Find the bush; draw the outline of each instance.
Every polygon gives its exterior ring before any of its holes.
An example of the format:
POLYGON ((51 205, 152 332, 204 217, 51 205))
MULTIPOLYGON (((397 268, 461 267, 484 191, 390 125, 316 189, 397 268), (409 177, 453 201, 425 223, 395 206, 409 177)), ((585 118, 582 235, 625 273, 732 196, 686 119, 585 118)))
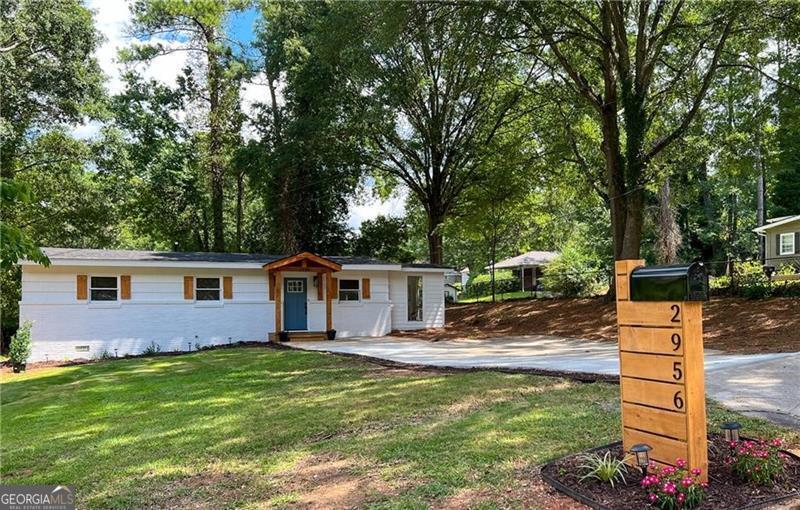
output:
POLYGON ((579 467, 584 473, 580 481, 587 479, 595 479, 605 483, 609 483, 613 487, 616 482, 620 481, 624 482, 627 471, 627 467, 625 463, 625 459, 619 459, 612 456, 610 451, 607 451, 603 457, 595 453, 587 454, 582 457, 583 464, 579 467))
POLYGON ((26 320, 19 328, 17 332, 12 338, 10 343, 9 354, 10 361, 13 368, 18 371, 24 368, 31 353, 31 331, 32 323, 26 320))
POLYGON ((655 468, 655 463, 651 466, 656 472, 644 477, 641 482, 642 487, 648 492, 648 499, 651 504, 663 510, 690 509, 697 507, 702 502, 707 484, 699 482, 699 477, 702 471, 698 468, 694 468, 690 471, 686 469, 686 461, 680 458, 676 460, 676 467, 665 466, 660 469, 655 468))
MULTIPOLYGON (((482 273, 473 277, 461 297, 465 298, 480 297, 490 295, 492 291, 491 284, 491 273, 482 273)), ((521 289, 519 278, 515 277, 512 271, 504 269, 495 271, 495 292, 499 294, 515 292, 521 289)))
POLYGON ((581 297, 596 294, 602 290, 607 272, 596 267, 593 260, 574 245, 568 243, 560 255, 545 267, 542 282, 545 289, 566 297, 581 297))
POLYGON ((160 345, 156 344, 155 342, 151 342, 151 344, 146 347, 142 352, 142 355, 153 355, 158 353, 162 350, 161 349, 160 345))
POLYGON ((783 472, 787 455, 779 450, 782 444, 781 439, 773 439, 769 441, 762 440, 756 441, 745 440, 740 443, 730 443, 733 450, 732 456, 726 459, 726 463, 730 464, 734 472, 743 479, 761 485, 772 485, 777 477, 783 472))
POLYGON ((765 272, 763 267, 760 263, 752 261, 748 261, 734 264, 737 283, 741 295, 746 298, 751 299, 761 299, 771 296, 773 284, 765 272))

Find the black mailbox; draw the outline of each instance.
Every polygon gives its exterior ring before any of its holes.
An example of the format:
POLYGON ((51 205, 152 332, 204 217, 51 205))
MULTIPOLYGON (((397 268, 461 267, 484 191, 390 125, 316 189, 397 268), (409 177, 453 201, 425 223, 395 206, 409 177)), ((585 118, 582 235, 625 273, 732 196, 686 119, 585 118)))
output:
POLYGON ((630 276, 630 300, 635 301, 705 301, 709 299, 709 291, 708 276, 705 266, 701 263, 696 262, 690 264, 644 267, 635 268, 630 276))

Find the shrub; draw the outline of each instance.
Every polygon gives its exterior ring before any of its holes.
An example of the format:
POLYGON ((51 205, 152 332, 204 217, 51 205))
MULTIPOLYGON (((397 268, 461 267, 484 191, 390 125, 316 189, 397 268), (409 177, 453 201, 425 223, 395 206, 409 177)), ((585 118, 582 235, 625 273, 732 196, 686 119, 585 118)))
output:
POLYGON ((769 441, 762 440, 756 441, 748 440, 731 444, 733 451, 732 456, 726 459, 726 463, 730 464, 734 472, 740 477, 748 481, 761 485, 771 485, 779 475, 783 472, 787 455, 779 450, 782 444, 781 439, 773 439, 769 441))
MULTIPOLYGON (((462 296, 465 298, 486 296, 491 294, 491 273, 481 273, 472 278, 462 296)), ((516 278, 511 270, 495 270, 495 292, 498 294, 509 293, 517 291, 521 288, 519 278, 516 278)))
POLYGON ((161 349, 160 345, 156 344, 155 342, 151 342, 151 344, 146 347, 142 352, 143 355, 153 355, 158 353, 162 350, 161 349))
POLYGON ((567 244, 561 254, 546 266, 542 280, 543 285, 545 289, 567 297, 577 297, 595 294, 602 288, 606 272, 596 267, 592 258, 577 247, 571 244, 567 244))
POLYGON ((19 328, 17 332, 11 339, 9 351, 9 356, 12 367, 17 371, 24 368, 31 353, 31 331, 32 323, 26 320, 19 328))
POLYGON ((621 481, 624 483, 627 472, 627 467, 624 459, 614 458, 609 450, 603 457, 595 453, 583 455, 582 460, 583 463, 579 467, 584 473, 580 480, 591 479, 595 479, 605 483, 609 483, 613 487, 616 482, 621 481))
POLYGON ((740 292, 743 297, 750 299, 761 299, 771 296, 773 286, 771 280, 766 274, 763 267, 760 263, 752 261, 748 261, 735 264, 736 277, 740 292))
POLYGON ((642 487, 648 492, 648 499, 651 504, 663 510, 690 509, 697 507, 703 500, 707 484, 698 481, 702 471, 698 468, 687 470, 685 460, 679 458, 675 461, 677 467, 667 466, 657 469, 653 463, 650 467, 656 471, 644 477, 641 482, 642 487))

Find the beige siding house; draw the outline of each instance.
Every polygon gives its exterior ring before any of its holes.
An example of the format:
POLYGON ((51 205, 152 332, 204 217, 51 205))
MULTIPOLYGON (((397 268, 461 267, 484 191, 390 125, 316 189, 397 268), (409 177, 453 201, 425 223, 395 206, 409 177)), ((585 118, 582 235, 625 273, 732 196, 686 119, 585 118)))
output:
POLYGON ((800 272, 800 215, 769 219, 764 226, 753 229, 757 234, 765 237, 765 265, 777 268, 787 265, 791 265, 795 268, 795 272, 800 272))

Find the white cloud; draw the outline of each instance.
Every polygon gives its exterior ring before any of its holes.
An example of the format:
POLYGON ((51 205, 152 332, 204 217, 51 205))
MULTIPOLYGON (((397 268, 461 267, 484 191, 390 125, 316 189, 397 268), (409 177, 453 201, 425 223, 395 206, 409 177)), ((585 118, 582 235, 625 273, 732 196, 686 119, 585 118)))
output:
POLYGON ((349 227, 357 231, 364 220, 373 219, 381 215, 396 217, 405 215, 405 204, 407 196, 407 191, 403 188, 401 188, 391 195, 388 200, 383 201, 371 193, 365 192, 363 196, 371 197, 367 202, 362 199, 358 201, 351 199, 349 205, 349 215, 347 223, 349 227))

